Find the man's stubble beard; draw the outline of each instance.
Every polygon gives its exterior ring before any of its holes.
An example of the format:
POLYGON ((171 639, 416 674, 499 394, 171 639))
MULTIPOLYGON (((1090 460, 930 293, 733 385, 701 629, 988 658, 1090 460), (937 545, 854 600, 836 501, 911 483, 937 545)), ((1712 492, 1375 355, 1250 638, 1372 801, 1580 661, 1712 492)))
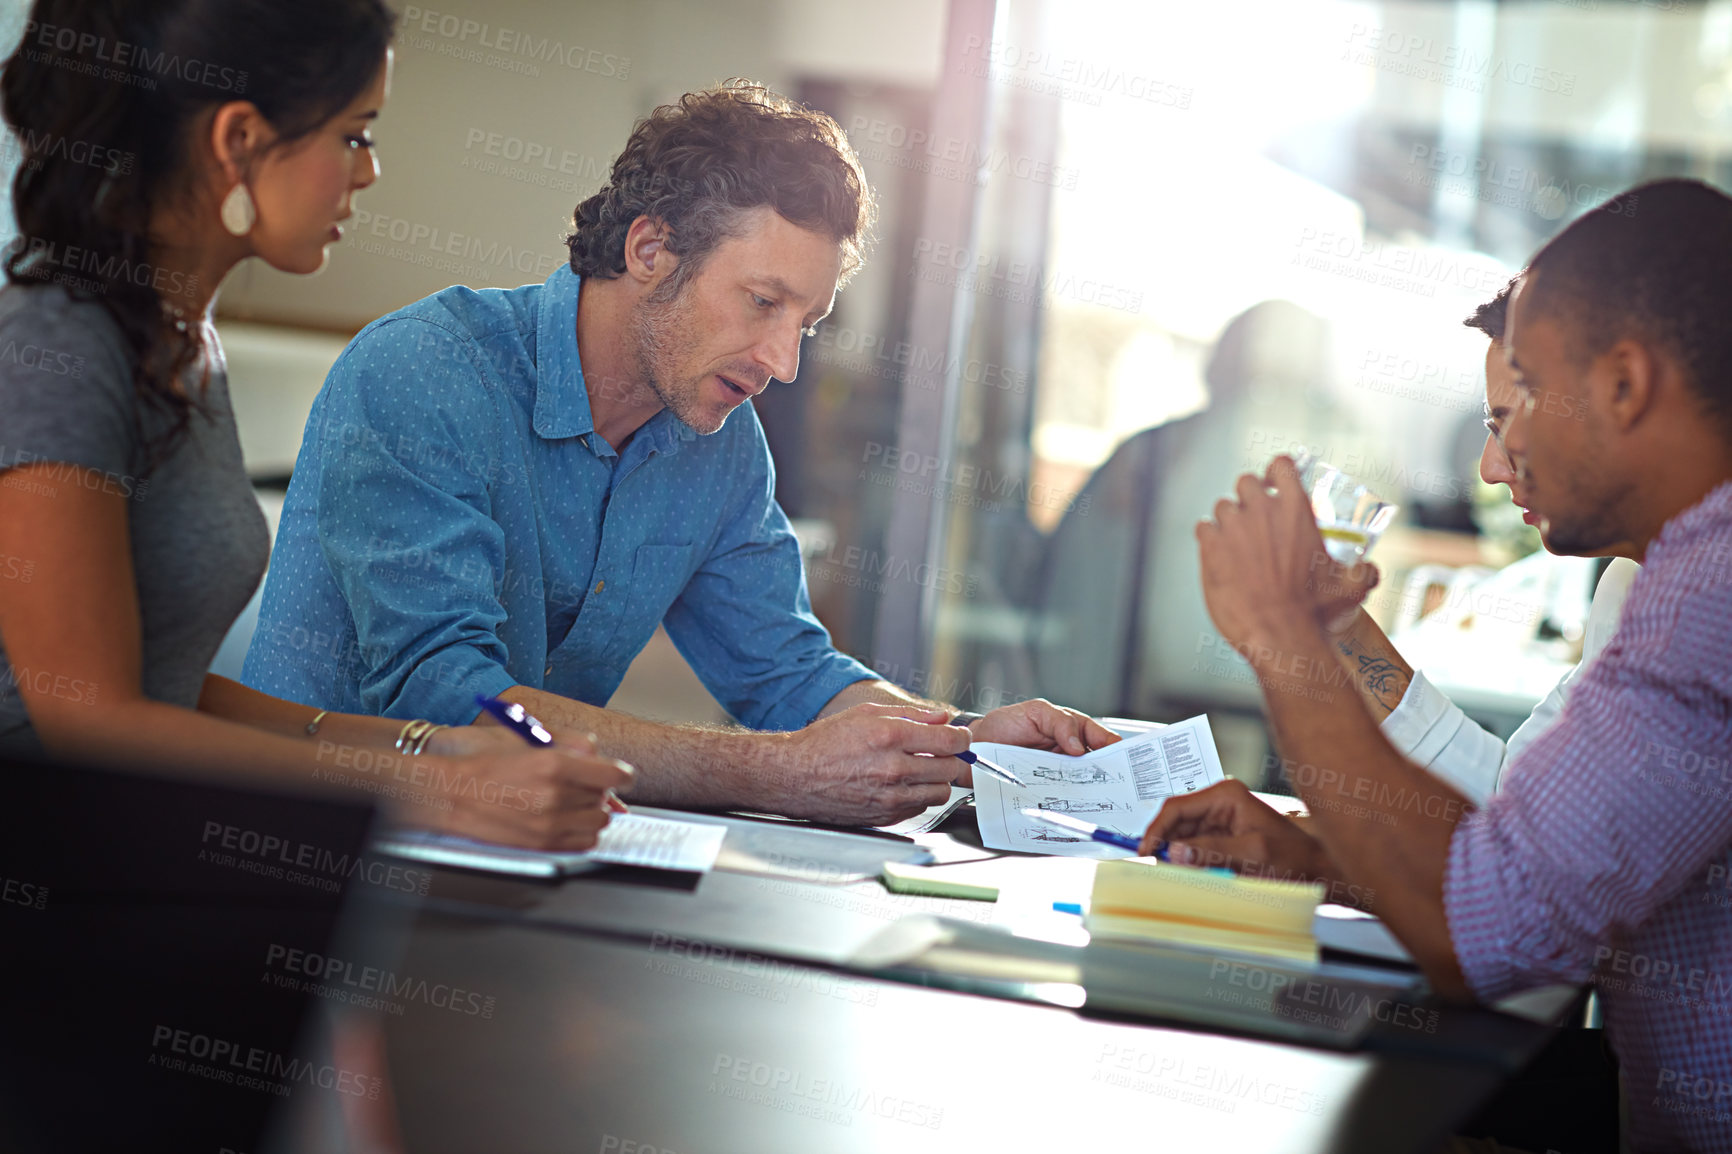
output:
POLYGON ((703 436, 718 431, 727 415, 711 424, 699 410, 698 397, 703 382, 682 380, 676 351, 682 330, 688 330, 692 310, 683 286, 675 294, 665 299, 657 299, 659 291, 654 292, 634 309, 630 330, 638 374, 642 382, 673 415, 703 436))
POLYGON ((1543 536, 1548 551, 1565 556, 1594 556, 1626 538, 1629 532, 1624 522, 1629 504, 1635 497, 1636 484, 1629 480, 1606 476, 1603 466, 1602 439, 1590 428, 1583 452, 1576 459, 1559 462, 1550 469, 1558 483, 1554 491, 1574 497, 1574 507, 1560 514, 1544 513, 1547 522, 1543 536))
POLYGON ((1544 543, 1548 551, 1561 556, 1587 557, 1603 555, 1608 548, 1626 539, 1627 533, 1602 513, 1586 512, 1575 512, 1564 517, 1546 515, 1544 543))

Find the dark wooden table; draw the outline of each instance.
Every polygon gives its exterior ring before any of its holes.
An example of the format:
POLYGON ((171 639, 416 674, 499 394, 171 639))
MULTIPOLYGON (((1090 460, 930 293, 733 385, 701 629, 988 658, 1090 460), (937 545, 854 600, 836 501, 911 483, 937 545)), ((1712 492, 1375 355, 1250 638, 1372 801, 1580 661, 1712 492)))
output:
MULTIPOLYGON (((408 1148, 417 1152, 721 1154, 725 1152, 1162 1150, 1419 1152, 1429 1150, 1544 1044, 1548 1029, 1484 1010, 1447 1010, 1442 1032, 1384 1023, 1361 1051, 1337 1052, 1192 1028, 1097 1018, 1068 1007, 929 988, 850 972, 834 965, 874 932, 917 909, 955 913, 958 903, 896 897, 839 869, 826 878, 820 854, 781 828, 730 833, 730 845, 807 875, 804 880, 717 870, 697 880, 609 870, 550 886, 440 870, 394 970, 401 976, 473 995, 450 1009, 415 1000, 384 1016, 392 1082, 408 1148)), ((923 837, 946 857, 967 856, 968 835, 943 832, 923 837)))

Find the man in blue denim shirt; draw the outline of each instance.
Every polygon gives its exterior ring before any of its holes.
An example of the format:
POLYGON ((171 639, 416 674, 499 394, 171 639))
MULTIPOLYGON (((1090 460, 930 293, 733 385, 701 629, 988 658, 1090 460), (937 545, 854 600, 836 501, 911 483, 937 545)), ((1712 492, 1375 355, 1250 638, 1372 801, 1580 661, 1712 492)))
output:
MULTIPOLYGON (((635 800, 752 808, 839 822, 891 822, 945 798, 971 735, 946 724, 956 711, 905 692, 834 649, 809 606, 798 545, 773 495, 773 466, 749 397, 797 373, 800 337, 831 311, 835 293, 858 266, 873 207, 858 161, 834 120, 738 83, 662 106, 636 128, 606 187, 576 209, 570 268, 514 291, 451 288, 368 325, 340 356, 313 408, 284 511, 244 680, 254 687, 321 707, 462 725, 477 718, 477 693, 516 700, 557 730, 595 733, 604 752, 636 763, 635 800), (757 732, 658 725, 604 710, 628 666, 662 621, 695 672, 735 719, 757 732)), ((972 737, 1079 753, 1115 738, 1083 715, 1032 700, 975 720, 972 737)))

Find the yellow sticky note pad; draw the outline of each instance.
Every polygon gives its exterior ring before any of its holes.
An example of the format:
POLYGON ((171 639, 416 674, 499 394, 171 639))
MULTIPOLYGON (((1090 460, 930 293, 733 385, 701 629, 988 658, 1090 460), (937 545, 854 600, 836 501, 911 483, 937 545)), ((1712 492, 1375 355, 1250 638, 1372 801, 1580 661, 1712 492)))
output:
POLYGON ((892 892, 937 897, 991 901, 996 901, 999 895, 998 887, 953 880, 945 876, 943 870, 886 861, 882 868, 881 879, 886 888, 892 892))
POLYGON ((1210 950, 1233 950, 1315 963, 1320 951, 1312 930, 1315 911, 1325 894, 1322 884, 1279 881, 1250 877, 1220 877, 1208 871, 1138 860, 1103 861, 1097 868, 1086 927, 1097 937, 1172 943, 1210 950))

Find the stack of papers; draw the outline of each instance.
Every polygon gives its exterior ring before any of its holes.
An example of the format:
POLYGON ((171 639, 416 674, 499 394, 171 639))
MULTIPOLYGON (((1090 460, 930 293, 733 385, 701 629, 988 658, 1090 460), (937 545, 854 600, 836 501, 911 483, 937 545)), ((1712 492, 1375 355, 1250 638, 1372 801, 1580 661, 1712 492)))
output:
POLYGON ((1316 964, 1320 953, 1312 922, 1324 895, 1324 885, 1238 877, 1141 860, 1102 862, 1097 869, 1086 926, 1094 937, 1156 942, 1214 951, 1226 950, 1316 964))
POLYGON ((952 785, 950 796, 945 801, 930 807, 911 817, 888 826, 874 827, 881 831, 906 836, 928 832, 937 827, 957 809, 972 798, 973 792, 969 788, 952 785))
POLYGON ((1317 910, 1313 931, 1322 947, 1412 965, 1413 958, 1380 919, 1368 913, 1340 905, 1326 904, 1317 910))
POLYGON ((420 862, 520 876, 551 878, 582 872, 600 864, 627 865, 666 870, 707 872, 715 863, 727 833, 726 825, 693 823, 630 813, 616 814, 601 832, 596 848, 585 852, 541 852, 424 831, 409 830, 393 832, 379 839, 374 848, 383 853, 420 862))
POLYGON ((1131 851, 1085 839, 1022 816, 1022 808, 1037 808, 1068 815, 1137 839, 1168 796, 1196 791, 1225 778, 1206 715, 1157 728, 1079 757, 992 743, 975 743, 972 751, 1019 776, 1027 788, 1012 785, 977 767, 972 774, 981 835, 985 847, 1055 855, 1102 858, 1130 856, 1131 851))

